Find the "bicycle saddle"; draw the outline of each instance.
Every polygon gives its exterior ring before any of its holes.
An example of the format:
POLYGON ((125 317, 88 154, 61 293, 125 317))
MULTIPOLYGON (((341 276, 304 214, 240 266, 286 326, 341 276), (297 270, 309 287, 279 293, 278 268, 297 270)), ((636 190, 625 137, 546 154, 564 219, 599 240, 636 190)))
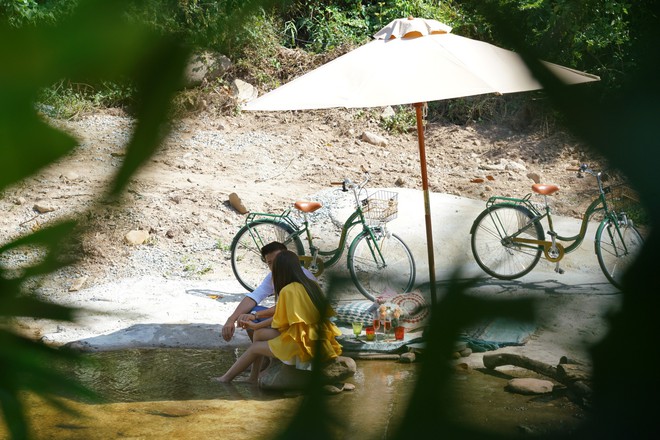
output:
POLYGON ((315 201, 296 201, 294 204, 295 208, 303 212, 310 213, 315 211, 319 209, 323 206, 322 203, 315 201))
POLYGON ((532 186, 532 190, 537 193, 543 195, 551 195, 559 190, 559 186, 552 184, 533 184, 532 186))

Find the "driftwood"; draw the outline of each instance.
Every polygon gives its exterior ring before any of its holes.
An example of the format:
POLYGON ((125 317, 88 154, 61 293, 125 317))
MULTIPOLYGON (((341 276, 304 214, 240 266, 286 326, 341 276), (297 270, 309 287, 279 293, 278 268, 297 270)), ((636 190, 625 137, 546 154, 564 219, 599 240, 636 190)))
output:
POLYGON ((399 354, 378 353, 370 352, 344 352, 343 355, 354 359, 365 360, 399 360, 400 356, 399 354))
POLYGON ((563 356, 560 364, 556 367, 520 355, 509 353, 494 353, 484 355, 483 360, 484 366, 489 369, 493 369, 500 366, 511 365, 531 370, 548 377, 566 386, 582 397, 589 397, 591 394, 591 389, 586 382, 589 378, 589 374, 584 366, 577 364, 565 363, 569 361, 563 356))

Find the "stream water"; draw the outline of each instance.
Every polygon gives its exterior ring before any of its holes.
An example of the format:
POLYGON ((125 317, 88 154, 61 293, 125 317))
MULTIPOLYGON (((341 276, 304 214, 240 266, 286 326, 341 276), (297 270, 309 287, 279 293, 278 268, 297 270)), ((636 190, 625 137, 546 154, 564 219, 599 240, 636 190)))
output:
MULTIPOLYGON (((286 426, 304 399, 301 395, 266 392, 253 385, 237 381, 230 385, 218 384, 208 379, 225 371, 240 353, 212 350, 178 349, 150 349, 94 353, 85 355, 90 362, 68 369, 67 373, 104 397, 102 403, 64 397, 59 400, 77 413, 65 413, 32 394, 25 395, 26 409, 34 439, 102 439, 127 438, 153 439, 170 438, 217 438, 246 439, 271 438, 286 426)), ((503 391, 509 376, 500 373, 490 374, 475 370, 457 371, 452 383, 454 396, 438 396, 438 404, 452 402, 452 421, 465 426, 511 437, 571 433, 578 427, 585 416, 584 410, 560 393, 542 396, 522 396, 503 391)), ((350 381, 356 385, 356 390, 326 397, 331 418, 330 429, 337 439, 385 439, 394 434, 405 412, 421 365, 369 360, 357 362, 358 371, 350 381)), ((6 438, 4 427, 0 427, 0 438, 6 438)))

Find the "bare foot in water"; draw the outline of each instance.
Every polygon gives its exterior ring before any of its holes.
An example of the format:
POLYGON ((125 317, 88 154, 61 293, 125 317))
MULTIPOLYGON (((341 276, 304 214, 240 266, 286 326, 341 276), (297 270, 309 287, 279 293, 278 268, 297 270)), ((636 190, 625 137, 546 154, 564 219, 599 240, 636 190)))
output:
POLYGON ((240 379, 236 380, 230 379, 225 379, 224 376, 220 376, 222 377, 213 377, 209 380, 216 382, 223 383, 240 383, 257 384, 258 380, 259 379, 250 379, 252 378, 244 379, 240 379))
POLYGON ((230 383, 231 381, 231 379, 227 379, 223 376, 219 376, 221 377, 213 377, 209 380, 216 382, 225 383, 230 383))

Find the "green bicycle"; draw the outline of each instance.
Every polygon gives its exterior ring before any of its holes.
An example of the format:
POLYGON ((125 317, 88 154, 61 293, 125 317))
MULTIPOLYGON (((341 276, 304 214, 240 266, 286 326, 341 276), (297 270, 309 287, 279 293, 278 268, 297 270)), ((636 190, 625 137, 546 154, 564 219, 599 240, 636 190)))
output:
POLYGON ((407 245, 396 235, 387 230, 386 223, 395 218, 398 212, 397 193, 381 190, 361 199, 370 175, 365 173, 364 180, 357 184, 348 179, 332 185, 341 185, 344 192, 353 191, 355 210, 343 224, 337 248, 323 251, 314 245, 308 215, 323 207, 319 201, 296 201, 293 206, 302 216, 302 221, 297 221, 289 208, 280 214, 260 213, 248 213, 245 225, 236 233, 231 245, 231 263, 234 274, 241 285, 250 291, 254 290, 262 280, 266 269, 260 254, 261 246, 273 241, 279 241, 298 254, 302 264, 318 277, 322 274, 325 268, 333 265, 339 261, 347 245, 349 232, 358 225, 362 228, 348 246, 347 265, 351 278, 359 291, 370 300, 384 293, 402 293, 410 291, 415 281, 415 262, 407 245), (310 254, 305 254, 304 239, 310 254))
POLYGON ((583 216, 579 234, 569 237, 564 237, 555 232, 547 197, 557 191, 559 187, 555 185, 533 184, 532 188, 534 192, 545 197, 545 205, 543 214, 530 202, 531 193, 522 199, 495 196, 488 199, 486 209, 477 216, 471 228, 471 242, 472 252, 478 265, 487 273, 496 278, 509 280, 519 278, 530 272, 536 265, 543 254, 548 261, 557 263, 555 272, 563 273, 558 264, 565 254, 577 249, 584 240, 589 220, 596 212, 601 212, 603 216, 595 235, 595 251, 600 267, 607 278, 614 286, 621 288, 622 276, 640 251, 643 243, 642 237, 625 211, 614 210, 608 203, 606 196, 612 192, 612 187, 603 187, 601 172, 595 172, 584 163, 578 170, 578 178, 584 173, 592 175, 597 179, 599 195, 588 207, 583 216), (546 240, 541 220, 547 217, 550 240, 546 240), (565 247, 559 241, 570 243, 565 247))

